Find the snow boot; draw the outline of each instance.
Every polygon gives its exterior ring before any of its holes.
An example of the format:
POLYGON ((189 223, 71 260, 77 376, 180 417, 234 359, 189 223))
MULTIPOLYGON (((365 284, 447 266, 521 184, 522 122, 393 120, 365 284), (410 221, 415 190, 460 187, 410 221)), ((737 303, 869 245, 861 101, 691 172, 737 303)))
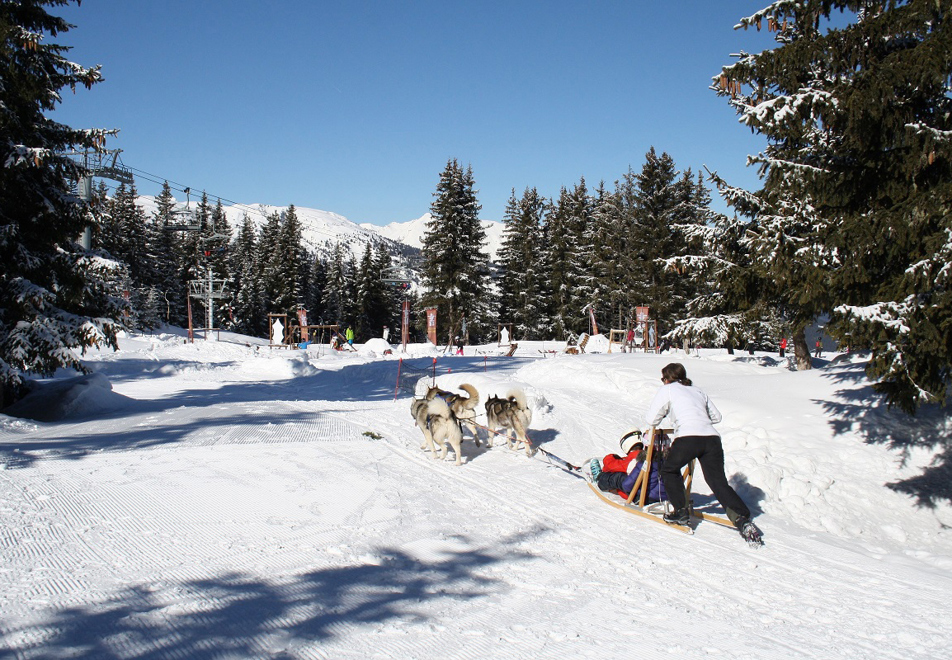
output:
POLYGON ((754 524, 749 517, 741 516, 736 519, 734 523, 740 534, 749 545, 753 547, 758 547, 764 545, 762 534, 760 530, 754 524))
POLYGON ((592 458, 585 466, 584 471, 586 476, 590 482, 590 483, 597 484, 598 478, 602 471, 600 460, 597 458, 592 458))
POLYGON ((685 526, 689 525, 690 518, 688 508, 684 507, 664 514, 662 515, 663 520, 667 523, 685 526))

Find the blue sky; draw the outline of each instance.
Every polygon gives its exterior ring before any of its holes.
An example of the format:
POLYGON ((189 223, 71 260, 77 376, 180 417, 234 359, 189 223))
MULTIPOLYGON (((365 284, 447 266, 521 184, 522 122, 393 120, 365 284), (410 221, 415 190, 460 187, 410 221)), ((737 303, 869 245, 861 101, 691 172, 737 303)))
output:
POLYGON ((74 127, 120 128, 120 134, 106 146, 121 149, 124 164, 152 176, 137 179, 140 194, 155 194, 159 188, 146 178, 167 179, 233 202, 304 206, 338 213, 354 221, 382 224, 412 220, 428 211, 439 176, 450 157, 472 166, 484 219, 501 220, 511 191, 533 186, 550 198, 584 178, 591 189, 602 179, 611 187, 629 168, 640 170, 649 147, 671 154, 679 169, 709 167, 739 186, 759 188, 756 173, 745 165, 747 155, 761 150, 765 141, 737 123, 734 111, 708 88, 712 77, 741 49, 755 52, 774 46, 770 33, 732 29, 739 19, 764 7, 766 1, 588 2, 508 0, 504 2, 354 2, 230 0, 84 0, 80 7, 52 8, 77 27, 53 41, 74 47, 68 57, 84 65, 101 64, 105 82, 72 95, 68 90, 53 117, 74 127))

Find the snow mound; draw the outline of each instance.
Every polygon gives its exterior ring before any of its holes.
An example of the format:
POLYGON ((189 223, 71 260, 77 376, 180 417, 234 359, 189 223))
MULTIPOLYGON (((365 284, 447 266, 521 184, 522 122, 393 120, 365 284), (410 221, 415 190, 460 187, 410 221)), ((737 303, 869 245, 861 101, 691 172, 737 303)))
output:
POLYGON ((604 334, 596 334, 589 337, 584 349, 586 353, 607 353, 610 345, 609 339, 604 334))
POLYGON ((120 409, 128 405, 132 400, 113 391, 110 381, 102 374, 95 373, 88 375, 53 381, 38 381, 32 384, 30 393, 20 400, 4 409, 3 413, 12 417, 24 418, 42 422, 52 422, 71 418, 90 417, 120 409))
POLYGON ((372 338, 362 345, 357 346, 358 352, 361 355, 369 357, 374 357, 387 355, 388 350, 391 354, 393 351, 393 347, 385 340, 381 338, 372 338))

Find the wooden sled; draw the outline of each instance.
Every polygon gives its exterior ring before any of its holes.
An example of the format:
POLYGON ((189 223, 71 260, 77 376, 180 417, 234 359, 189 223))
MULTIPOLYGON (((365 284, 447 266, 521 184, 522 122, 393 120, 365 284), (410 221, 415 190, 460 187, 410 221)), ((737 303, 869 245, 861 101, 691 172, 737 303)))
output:
POLYGON ((650 512, 643 507, 626 502, 621 502, 619 498, 612 499, 612 496, 601 491, 593 483, 587 483, 591 490, 603 501, 612 506, 633 514, 662 524, 673 529, 689 534, 693 534, 693 528, 689 525, 679 525, 667 523, 661 518, 661 515, 650 512))
POLYGON ((694 473, 694 459, 687 465, 682 476, 685 484, 686 499, 693 521, 687 525, 681 525, 665 522, 662 517, 662 512, 650 510, 653 505, 646 505, 652 457, 656 447, 662 444, 666 435, 673 429, 660 429, 653 427, 647 432, 652 442, 647 442, 646 455, 640 472, 626 501, 622 502, 620 497, 602 492, 595 484, 588 483, 591 490, 603 501, 615 507, 685 533, 692 534, 699 520, 704 520, 733 528, 733 523, 727 518, 694 510, 690 491, 694 473))

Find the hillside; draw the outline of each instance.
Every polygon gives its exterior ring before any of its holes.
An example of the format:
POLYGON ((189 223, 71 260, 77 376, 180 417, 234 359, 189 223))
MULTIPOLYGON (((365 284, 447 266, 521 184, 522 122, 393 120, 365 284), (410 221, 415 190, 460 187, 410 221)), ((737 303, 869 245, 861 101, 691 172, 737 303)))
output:
MULTIPOLYGON (((411 345, 402 364, 378 338, 349 354, 314 345, 307 350, 269 349, 262 340, 222 333, 222 341, 184 343, 180 330, 120 337, 120 352, 92 352, 87 363, 98 375, 63 419, 44 423, 0 415, 0 656, 15 658, 389 658, 420 660, 611 658, 823 658, 931 660, 952 655, 946 622, 952 613, 952 509, 922 477, 943 466, 948 418, 937 413, 913 421, 885 409, 862 376, 863 356, 818 360, 814 371, 795 372, 772 354, 733 356, 714 349, 691 355, 561 354, 557 342, 521 342, 515 357, 502 359, 498 345, 468 347, 464 357, 449 357, 426 345, 411 345), (620 435, 643 420, 664 363, 678 359, 723 412, 722 432, 731 482, 756 513, 767 545, 750 550, 733 530, 701 522, 692 536, 606 506, 581 478, 538 455, 464 442, 462 466, 431 459, 408 412, 411 393, 395 389, 398 369, 413 383, 436 364, 438 385, 451 390, 471 382, 483 398, 522 387, 534 412, 528 435, 540 448, 575 464, 616 450, 620 435)), ((694 487, 696 505, 718 509, 700 475, 694 487)))

